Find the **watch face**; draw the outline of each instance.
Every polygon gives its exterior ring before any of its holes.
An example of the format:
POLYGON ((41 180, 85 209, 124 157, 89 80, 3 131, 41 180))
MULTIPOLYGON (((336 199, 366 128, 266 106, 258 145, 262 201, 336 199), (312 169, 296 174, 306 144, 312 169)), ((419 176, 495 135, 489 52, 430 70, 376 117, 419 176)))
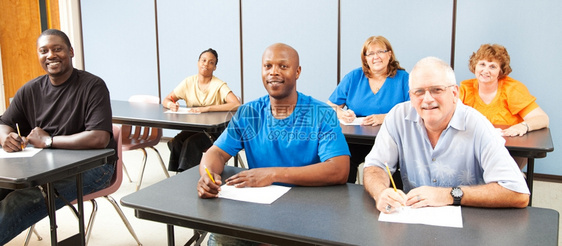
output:
POLYGON ((451 193, 454 197, 461 197, 463 194, 462 190, 459 188, 454 188, 451 193))

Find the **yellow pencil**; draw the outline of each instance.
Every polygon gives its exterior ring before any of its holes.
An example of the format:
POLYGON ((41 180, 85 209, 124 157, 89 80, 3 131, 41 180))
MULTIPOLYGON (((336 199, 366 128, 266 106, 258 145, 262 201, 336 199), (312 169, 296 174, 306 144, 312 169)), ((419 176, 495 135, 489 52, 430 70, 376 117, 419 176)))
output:
POLYGON ((396 186, 390 171, 388 166, 387 163, 388 162, 383 163, 385 164, 388 174, 393 186, 395 192, 397 191, 396 186))
POLYGON ((24 147, 23 138, 22 139, 18 123, 16 123, 16 127, 17 129, 18 135, 22 141, 21 144, 21 148, 23 151, 24 147))
POLYGON ((216 183, 213 177, 210 172, 206 166, 205 164, 204 167, 204 168, 208 175, 212 181, 212 182, 216 184, 216 183))

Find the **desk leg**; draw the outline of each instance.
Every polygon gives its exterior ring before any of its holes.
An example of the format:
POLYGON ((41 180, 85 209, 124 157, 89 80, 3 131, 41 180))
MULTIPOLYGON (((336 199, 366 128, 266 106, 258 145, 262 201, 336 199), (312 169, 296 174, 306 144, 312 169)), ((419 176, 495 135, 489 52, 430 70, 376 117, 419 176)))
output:
POLYGON ((527 169, 526 178, 527 176, 527 183, 530 193, 531 193, 529 202, 529 206, 532 206, 533 185, 534 167, 534 158, 528 158, 527 169))
POLYGON ((174 226, 170 224, 167 224, 167 234, 168 242, 168 246, 173 246, 175 245, 174 230, 174 226))
POLYGON ((79 225, 80 245, 86 245, 85 237, 84 218, 83 196, 83 186, 82 173, 80 173, 76 175, 77 198, 77 200, 79 217, 78 215, 79 223, 79 225))
POLYGON ((53 185, 51 183, 47 183, 47 200, 48 212, 50 221, 51 233, 51 245, 58 245, 57 236, 56 213, 54 189, 53 185))

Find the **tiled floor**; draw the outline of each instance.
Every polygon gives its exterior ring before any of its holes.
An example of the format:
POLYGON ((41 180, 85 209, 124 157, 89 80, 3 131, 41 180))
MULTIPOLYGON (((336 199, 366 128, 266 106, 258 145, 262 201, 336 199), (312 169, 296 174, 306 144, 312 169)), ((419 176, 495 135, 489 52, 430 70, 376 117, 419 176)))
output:
MULTIPOLYGON (((135 241, 129 233, 110 203, 104 199, 98 199, 99 208, 90 240, 89 246, 136 245, 135 241)), ((133 209, 121 206, 143 245, 147 246, 166 245, 167 241, 166 234, 166 228, 164 224, 138 219, 134 215, 133 209)), ((537 207, 551 208, 562 212, 562 184, 556 183, 535 181, 533 200, 533 205, 537 207)), ((65 238, 77 232, 77 221, 68 208, 63 208, 57 212, 59 238, 65 238)), ((164 179, 165 177, 153 151, 148 150, 149 160, 144 178, 142 187, 148 186, 164 179)), ((133 180, 138 180, 142 155, 140 151, 123 152, 125 163, 133 180)), ((45 219, 38 223, 36 228, 44 240, 38 241, 36 237, 32 238, 29 245, 37 246, 50 245, 49 234, 49 221, 45 219)), ((135 191, 135 183, 130 183, 125 176, 121 188, 111 196, 119 202, 120 198, 135 191)), ((177 245, 183 245, 193 234, 191 229, 175 227, 175 241, 177 245)), ((170 154, 165 143, 161 143, 157 147, 166 163, 170 154)), ((25 236, 25 231, 6 245, 24 245, 25 236)), ((89 211, 91 207, 89 203, 85 203, 85 210, 89 211)), ((196 187, 185 187, 185 189, 193 189, 196 187)), ((558 245, 562 245, 561 239, 558 245)))

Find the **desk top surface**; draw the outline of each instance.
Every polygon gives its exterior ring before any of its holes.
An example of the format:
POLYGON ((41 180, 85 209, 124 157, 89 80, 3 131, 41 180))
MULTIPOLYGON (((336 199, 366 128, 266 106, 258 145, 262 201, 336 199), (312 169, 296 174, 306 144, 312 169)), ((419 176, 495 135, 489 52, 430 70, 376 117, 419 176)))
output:
POLYGON ((210 112, 198 114, 180 114, 164 113, 168 110, 160 104, 141 103, 137 103, 125 101, 111 100, 112 110, 112 119, 114 123, 134 125, 139 125, 171 129, 200 131, 207 130, 212 132, 225 127, 235 112, 210 112))
MULTIPOLYGON (((230 235, 237 235, 263 242, 285 245, 311 244, 332 245, 363 245, 367 244, 388 245, 557 245, 558 241, 559 214, 555 210, 532 207, 521 209, 487 209, 462 207, 464 229, 421 225, 379 222, 374 200, 364 191, 363 186, 351 184, 323 187, 294 187, 271 205, 256 204, 225 199, 199 199, 195 187, 200 175, 196 167, 124 197, 121 201, 123 205, 136 209, 137 217, 151 220, 230 235)), ((241 170, 227 166, 222 177, 227 177, 241 170)))
POLYGON ((84 171, 103 164, 107 162, 107 157, 113 155, 114 149, 75 150, 53 149, 43 149, 32 157, 20 158, 0 158, 0 187, 4 188, 15 189, 25 188, 43 184, 71 176, 84 171))
MULTIPOLYGON (((552 152, 554 148, 550 130, 548 127, 540 130, 531 131, 523 136, 513 137, 503 137, 506 141, 505 145, 508 150, 513 151, 525 151, 548 152, 552 152)), ((368 144, 372 145, 380 129, 380 126, 369 126, 347 125, 341 125, 343 133, 350 142, 357 143, 368 144)))

